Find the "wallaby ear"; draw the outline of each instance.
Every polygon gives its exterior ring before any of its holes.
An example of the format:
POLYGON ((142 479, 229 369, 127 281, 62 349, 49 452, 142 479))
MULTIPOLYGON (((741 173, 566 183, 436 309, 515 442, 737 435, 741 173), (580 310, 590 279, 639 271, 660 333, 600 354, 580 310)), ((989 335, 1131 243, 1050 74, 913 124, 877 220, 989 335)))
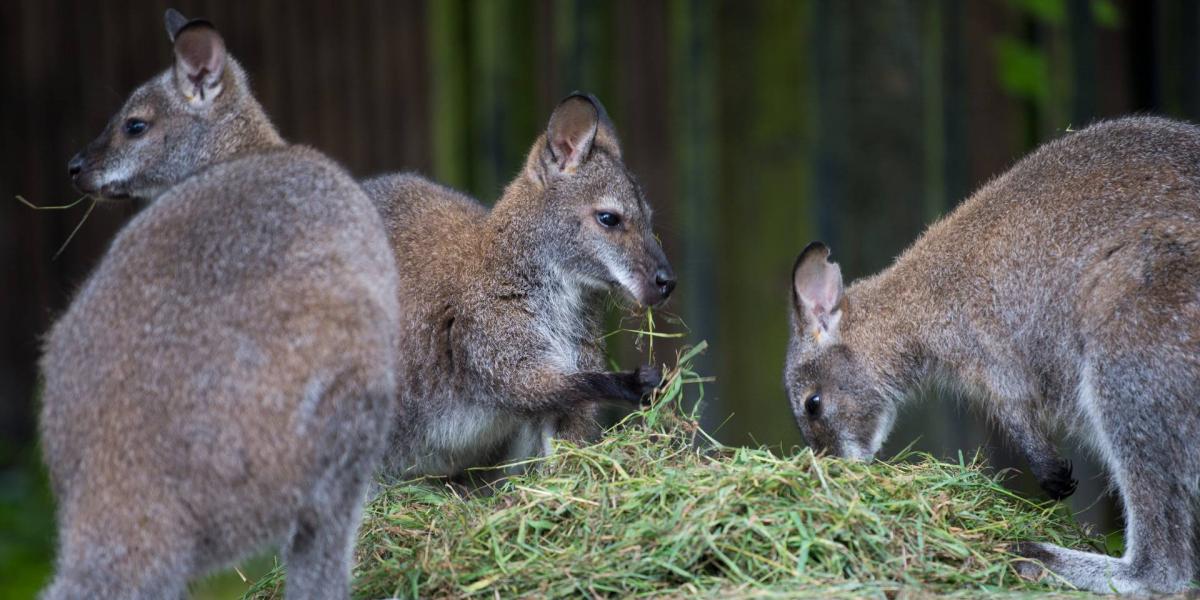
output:
POLYGON ((582 92, 577 91, 572 94, 584 96, 592 102, 598 113, 598 123, 596 135, 593 143, 593 147, 601 147, 618 159, 621 158, 621 153, 619 141, 615 128, 610 119, 604 106, 596 96, 582 92))
POLYGON ((793 272, 793 294, 794 308, 803 325, 818 344, 831 343, 836 335, 842 314, 844 291, 841 272, 838 264, 828 260, 830 249, 822 242, 812 242, 798 255, 793 272))
POLYGON ((546 131, 547 147, 553 164, 561 172, 570 173, 586 159, 591 150, 600 122, 600 112, 595 103, 587 96, 580 94, 573 94, 561 102, 551 115, 546 131))
POLYGON ((177 35, 188 23, 189 19, 173 8, 168 8, 165 13, 164 17, 166 29, 170 41, 173 43, 177 35))
POLYGON ((526 162, 526 172, 531 179, 543 185, 557 177, 573 173, 589 156, 594 148, 600 147, 616 158, 621 158, 619 142, 614 128, 603 106, 594 95, 576 91, 562 100, 551 115, 545 136, 535 145, 526 162))
POLYGON ((174 44, 175 61, 174 68, 174 77, 177 88, 189 104, 200 107, 208 106, 221 93, 226 60, 226 48, 222 37, 213 25, 207 21, 199 19, 188 20, 175 10, 169 9, 165 16, 168 32, 174 44))

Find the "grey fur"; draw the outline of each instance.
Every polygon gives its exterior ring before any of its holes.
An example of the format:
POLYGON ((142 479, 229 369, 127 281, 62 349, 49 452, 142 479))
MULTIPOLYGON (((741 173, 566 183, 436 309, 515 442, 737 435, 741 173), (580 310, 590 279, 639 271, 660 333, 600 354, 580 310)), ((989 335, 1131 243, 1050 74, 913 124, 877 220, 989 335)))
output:
POLYGON ((214 44, 212 27, 191 25, 176 38, 178 63, 136 90, 97 140, 71 162, 77 185, 88 192, 143 197, 154 201, 122 230, 48 337, 41 365, 45 381, 40 431, 57 501, 60 544, 55 577, 43 598, 181 598, 189 579, 277 543, 289 568, 288 598, 346 598, 352 547, 363 496, 394 420, 397 314, 395 265, 377 212, 348 173, 315 150, 285 144, 250 93, 243 71, 214 44), (211 93, 181 89, 176 73, 196 73, 185 57, 198 56, 224 70, 194 79, 211 93), (121 129, 134 116, 152 123, 144 133, 131 137, 121 129), (182 53, 177 44, 194 35, 191 50, 182 53))
POLYGON ((666 295, 656 288, 656 273, 671 271, 651 229, 651 210, 634 179, 622 162, 614 130, 595 99, 577 94, 565 100, 552 117, 547 133, 533 145, 526 166, 490 211, 467 196, 412 174, 383 176, 365 182, 364 188, 382 212, 400 270, 401 339, 405 340, 397 374, 405 393, 404 419, 397 423, 385 461, 384 474, 391 479, 427 475, 463 476, 465 470, 543 455, 556 434, 582 441, 596 437, 595 402, 611 398, 635 403, 658 384, 661 373, 653 367, 618 373, 606 372, 598 337, 603 298, 611 290, 621 288, 643 303, 658 303, 666 295), (601 209, 619 212, 624 218, 621 228, 605 231, 594 214, 601 209))
MULTIPOLYGON (((843 289, 823 246, 810 247, 798 260, 794 276, 793 328, 785 381, 797 421, 810 444, 843 456, 870 457, 879 449, 900 403, 914 387, 933 379, 960 387, 1006 429, 1050 494, 1061 497, 1073 491, 1069 465, 1058 456, 1051 433, 1061 426, 1081 435, 1105 461, 1127 510, 1126 554, 1118 558, 1068 550, 1047 544, 1022 544, 1014 547, 1081 588, 1099 592, 1169 592, 1183 590, 1196 573, 1196 489, 1200 478, 1200 409, 1200 130, 1188 124, 1147 117, 1103 122, 1046 144, 986 186, 932 227, 888 269, 843 289)), ((1030 576, 1041 570, 1033 563, 1023 563, 1022 572, 1030 576)))

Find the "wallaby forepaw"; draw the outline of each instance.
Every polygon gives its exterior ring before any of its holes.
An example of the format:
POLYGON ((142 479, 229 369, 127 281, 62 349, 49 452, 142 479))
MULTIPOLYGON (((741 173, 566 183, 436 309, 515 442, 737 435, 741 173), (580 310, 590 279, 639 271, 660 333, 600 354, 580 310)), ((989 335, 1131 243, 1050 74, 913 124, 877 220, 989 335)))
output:
POLYGON ((1076 490, 1078 481, 1072 477, 1073 465, 1069 460, 1060 460, 1057 467, 1038 482, 1050 498, 1056 501, 1062 500, 1072 495, 1076 490))
POLYGON ((1009 545, 1006 550, 1011 554, 1021 557, 1011 563, 1017 574, 1024 579, 1035 581, 1042 579, 1046 575, 1045 563, 1051 559, 1052 555, 1042 544, 1034 542, 1017 542, 1009 545))
POLYGON ((660 368, 652 365, 642 365, 635 371, 635 381, 638 388, 637 391, 643 404, 648 404, 652 400, 654 391, 662 381, 662 372, 660 368))

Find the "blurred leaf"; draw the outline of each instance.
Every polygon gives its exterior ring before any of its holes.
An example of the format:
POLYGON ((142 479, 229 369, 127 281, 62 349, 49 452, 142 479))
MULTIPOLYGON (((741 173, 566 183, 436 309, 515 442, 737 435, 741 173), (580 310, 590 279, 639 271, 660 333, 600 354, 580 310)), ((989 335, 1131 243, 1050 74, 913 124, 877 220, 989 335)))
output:
POLYGON ((1036 20, 1053 25, 1060 25, 1066 21, 1066 0, 1010 0, 1010 4, 1016 9, 1028 14, 1036 20))
POLYGON ((0 600, 15 600, 33 598, 49 577, 54 545, 53 503, 46 478, 35 452, 17 459, 10 467, 0 468, 0 600))
POLYGON ((1120 10, 1112 0, 1092 0, 1091 5, 1091 10, 1093 18, 1098 25, 1105 28, 1118 28, 1121 24, 1121 17, 1120 10))
POLYGON ((1043 102, 1048 100, 1050 87, 1049 71, 1046 57, 1040 49, 1030 44, 1008 37, 1002 37, 997 44, 997 55, 1001 86, 1008 93, 1018 98, 1043 102))

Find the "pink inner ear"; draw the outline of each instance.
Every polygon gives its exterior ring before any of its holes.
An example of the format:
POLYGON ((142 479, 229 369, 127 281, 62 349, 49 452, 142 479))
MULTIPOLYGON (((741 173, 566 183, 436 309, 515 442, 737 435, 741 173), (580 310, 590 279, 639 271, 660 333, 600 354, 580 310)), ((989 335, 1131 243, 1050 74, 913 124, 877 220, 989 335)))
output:
POLYGON ((840 269, 836 264, 827 262, 824 256, 810 258, 796 270, 794 283, 796 295, 809 317, 824 326, 827 318, 832 312, 840 300, 842 285, 840 269))
POLYGON ((559 157, 559 162, 558 166, 564 169, 571 160, 575 151, 575 147, 570 138, 562 137, 557 142, 559 157))
POLYGON ((175 44, 177 59, 187 79, 194 88, 194 93, 198 93, 203 98, 205 94, 205 89, 214 85, 222 75, 224 64, 224 44, 219 34, 214 30, 202 27, 192 27, 180 32, 175 44))

